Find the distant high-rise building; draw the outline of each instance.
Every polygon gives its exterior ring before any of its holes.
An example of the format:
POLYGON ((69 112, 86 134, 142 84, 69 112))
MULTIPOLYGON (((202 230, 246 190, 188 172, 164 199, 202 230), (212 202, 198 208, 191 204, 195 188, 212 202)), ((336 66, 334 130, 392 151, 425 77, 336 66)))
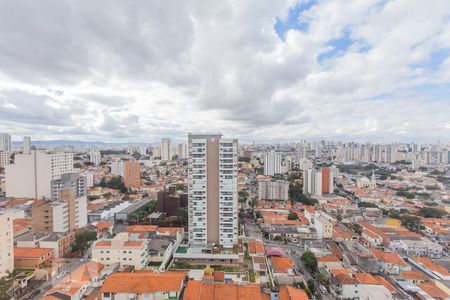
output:
POLYGON ((166 216, 173 216, 177 215, 177 211, 179 208, 186 207, 188 203, 188 195, 181 191, 177 191, 175 187, 171 187, 167 190, 159 191, 157 194, 157 210, 166 214, 166 216))
POLYGON ((265 153, 264 158, 264 175, 273 176, 274 174, 278 174, 282 173, 281 168, 281 153, 277 153, 277 152, 272 151, 268 153, 265 153))
POLYGON ((13 222, 13 217, 9 214, 7 210, 0 210, 0 278, 5 276, 14 269, 14 256, 13 249, 14 245, 13 222))
POLYGON ((30 136, 24 136, 23 139, 23 146, 22 153, 25 154, 31 154, 31 140, 30 136))
POLYGON ((5 167, 5 166, 10 164, 11 152, 7 151, 0 151, 0 167, 5 167))
POLYGON ((178 144, 178 159, 188 159, 188 145, 184 143, 180 143, 182 144, 178 144))
POLYGON ((139 162, 134 160, 129 160, 131 161, 126 161, 124 164, 124 184, 127 189, 134 188, 138 188, 140 185, 140 179, 141 175, 140 168, 140 164, 139 162))
POLYGON ((94 164, 95 166, 99 166, 101 162, 101 154, 97 147, 95 146, 93 147, 92 147, 89 154, 90 156, 90 162, 94 164))
POLYGON ((51 181, 61 179, 62 174, 73 172, 73 154, 61 152, 49 152, 32 150, 30 155, 22 154, 16 154, 14 163, 5 167, 6 183, 6 195, 9 197, 18 197, 33 198, 37 199, 44 198, 51 199, 51 181))
POLYGON ((163 138, 161 141, 160 149, 161 159, 163 161, 168 161, 172 159, 172 143, 170 138, 163 138))
POLYGON ((194 246, 203 247, 214 244, 228 248, 232 248, 237 242, 238 233, 237 186, 238 160, 238 139, 223 139, 221 134, 188 134, 189 152, 188 183, 189 205, 189 243, 194 246))
POLYGON ((0 133, 0 151, 11 151, 11 135, 7 133, 0 133))
POLYGON ((140 146, 139 148, 139 152, 141 156, 145 156, 146 154, 147 147, 143 146, 140 146))
POLYGON ((60 192, 63 188, 68 188, 72 189, 77 197, 86 196, 86 177, 81 175, 77 173, 68 173, 66 174, 62 174, 60 179, 51 181, 51 188, 52 192, 51 199, 54 201, 58 200, 60 192))
POLYGON ((273 181, 269 179, 262 180, 258 180, 258 190, 259 200, 277 200, 284 201, 288 200, 289 182, 282 180, 277 180, 273 181))
POLYGON ((334 192, 334 174, 332 169, 330 168, 322 168, 322 194, 333 194, 334 192))
POLYGON ((322 174, 320 171, 313 169, 305 169, 303 175, 303 192, 304 194, 308 194, 316 196, 318 195, 322 195, 322 174))
POLYGON ((124 176, 124 161, 118 158, 116 158, 111 161, 111 174, 112 174, 116 176, 124 176))

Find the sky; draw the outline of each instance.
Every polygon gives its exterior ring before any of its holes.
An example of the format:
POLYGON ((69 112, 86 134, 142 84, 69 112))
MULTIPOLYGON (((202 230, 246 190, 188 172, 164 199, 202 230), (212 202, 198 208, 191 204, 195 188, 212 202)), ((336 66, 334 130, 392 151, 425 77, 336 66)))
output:
POLYGON ((372 0, 312 1, 272 0, 148 1, 82 0, 14 1, 0 0, 0 132, 10 132, 17 141, 24 135, 31 135, 33 140, 53 140, 58 139, 115 142, 154 142, 166 136, 178 141, 186 140, 187 132, 216 132, 245 141, 273 142, 324 139, 384 142, 450 140, 450 5, 448 0, 372 0))

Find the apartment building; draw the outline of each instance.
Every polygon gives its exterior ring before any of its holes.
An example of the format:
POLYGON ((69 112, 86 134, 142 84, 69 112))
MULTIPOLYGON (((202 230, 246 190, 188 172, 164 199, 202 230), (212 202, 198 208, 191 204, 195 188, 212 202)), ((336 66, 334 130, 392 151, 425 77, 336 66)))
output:
POLYGON ((14 163, 5 167, 6 183, 6 195, 9 197, 22 197, 40 199, 42 198, 51 199, 51 181, 61 179, 62 174, 73 172, 73 154, 61 152, 49 152, 32 150, 30 154, 16 154, 14 163))
POLYGON ((70 230, 69 223, 69 207, 68 203, 60 202, 49 202, 40 206, 34 206, 32 209, 32 231, 35 232, 43 231, 50 232, 66 232, 70 230))
POLYGON ((70 188, 64 188, 60 191, 59 198, 60 202, 67 203, 68 207, 69 229, 72 230, 76 229, 81 228, 87 225, 87 196, 77 196, 74 189, 70 188))
POLYGON ((281 153, 277 153, 277 152, 272 151, 264 154, 264 175, 273 176, 274 174, 278 174, 282 173, 281 168, 281 153))
POLYGON ((132 265, 136 270, 140 270, 146 267, 148 263, 148 240, 130 240, 127 232, 117 234, 113 239, 100 240, 95 243, 92 248, 92 261, 101 263, 109 266, 116 263, 120 263, 121 266, 132 265))
POLYGON ((12 150, 11 147, 11 135, 7 133, 0 133, 0 151, 10 152, 12 150))
POLYGON ((303 175, 303 193, 305 194, 309 194, 314 196, 318 196, 322 195, 322 172, 314 169, 305 169, 303 175))
POLYGON ((188 159, 188 145, 184 143, 180 143, 182 144, 178 144, 178 159, 188 159))
POLYGON ((172 142, 170 138, 163 138, 161 141, 160 150, 160 154, 162 162, 163 161, 168 161, 172 159, 172 142))
POLYGON ((14 268, 41 268, 46 266, 50 264, 54 256, 53 253, 53 249, 49 248, 23 248, 16 247, 14 250, 14 268))
POLYGON ((126 161, 124 164, 124 171, 123 169, 124 177, 124 184, 127 189, 136 188, 140 187, 140 178, 141 174, 140 169, 140 163, 137 161, 132 160, 130 161, 126 161))
POLYGON ((188 203, 188 195, 181 191, 176 191, 176 187, 169 187, 169 189, 157 192, 157 210, 166 214, 166 216, 176 216, 178 208, 186 207, 188 203))
POLYGON ((221 134, 195 134, 189 133, 188 138, 189 150, 188 173, 189 215, 189 243, 195 247, 205 247, 209 245, 219 245, 225 248, 232 248, 237 242, 238 235, 237 204, 238 143, 238 139, 223 139, 221 134))
POLYGON ((14 260, 13 249, 14 245, 13 234, 13 220, 9 213, 5 210, 0 209, 0 278, 7 275, 7 271, 12 271, 14 267, 14 260))
POLYGON ((329 220, 322 216, 318 216, 314 217, 314 227, 316 230, 318 239, 331 239, 333 236, 333 225, 329 220))
POLYGON ((95 146, 91 148, 89 154, 90 162, 94 164, 95 166, 99 166, 101 162, 101 154, 97 147, 95 146))
POLYGON ((321 173, 322 171, 322 194, 333 194, 334 192, 334 174, 333 169, 329 168, 322 168, 321 173))
POLYGON ((62 174, 60 179, 51 181, 51 201, 55 201, 59 199, 59 195, 62 188, 69 188, 73 189, 77 197, 85 196, 86 194, 87 183, 86 182, 86 177, 81 175, 77 173, 68 173, 66 174, 62 174))
POLYGON ((28 233, 21 236, 16 239, 18 248, 49 248, 53 249, 54 258, 60 258, 70 253, 75 240, 75 232, 37 232, 35 233, 28 233))
POLYGON ((114 158, 111 162, 111 174, 112 174, 116 176, 124 176, 124 161, 118 158, 114 158))
POLYGON ((276 180, 264 179, 262 180, 258 180, 258 192, 259 200, 279 200, 284 201, 288 200, 289 182, 282 180, 276 180))
POLYGON ((31 137, 29 136, 25 136, 24 135, 23 140, 22 154, 28 155, 31 154, 31 137))
POLYGON ((4 167, 11 164, 10 163, 11 152, 7 151, 0 151, 0 167, 4 167))

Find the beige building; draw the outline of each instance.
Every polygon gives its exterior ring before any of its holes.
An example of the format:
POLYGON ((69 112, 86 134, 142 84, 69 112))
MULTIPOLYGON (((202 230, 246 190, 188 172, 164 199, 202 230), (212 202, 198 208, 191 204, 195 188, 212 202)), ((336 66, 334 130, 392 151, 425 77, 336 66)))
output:
POLYGON ((60 202, 67 203, 68 205, 69 229, 71 230, 83 227, 87 225, 87 200, 86 196, 77 197, 75 190, 71 188, 64 188, 60 191, 59 198, 60 202))
POLYGON ((11 197, 22 197, 39 199, 44 198, 51 199, 51 181, 61 179, 61 174, 73 172, 73 154, 61 152, 49 152, 32 150, 30 154, 16 154, 14 163, 5 167, 6 183, 6 196, 11 197))
POLYGON ((0 278, 7 275, 7 271, 12 271, 14 267, 14 258, 13 249, 14 245, 13 236, 13 220, 6 210, 0 210, 0 278))
POLYGON ((0 151, 0 167, 4 167, 10 164, 10 162, 11 152, 7 151, 0 151))
POLYGON ((135 270, 140 270, 146 267, 148 263, 148 240, 129 240, 128 233, 126 232, 117 234, 113 239, 100 240, 95 243, 92 248, 92 261, 101 263, 109 266, 120 262, 121 267, 128 265, 134 266, 135 270))
POLYGON ((188 137, 189 157, 188 179, 189 213, 189 243, 195 247, 210 247, 214 245, 219 245, 225 248, 232 248, 237 242, 238 234, 237 205, 238 139, 223 139, 221 134, 199 135, 189 133, 188 137))
POLYGON ((269 179, 265 179, 261 180, 258 180, 258 186, 259 200, 279 200, 284 201, 288 200, 289 182, 282 180, 275 180, 273 181, 269 179))
POLYGON ((33 219, 32 228, 33 232, 45 231, 46 232, 66 232, 70 230, 69 223, 69 207, 68 203, 58 202, 50 202, 40 206, 36 206, 32 208, 32 221, 33 219))

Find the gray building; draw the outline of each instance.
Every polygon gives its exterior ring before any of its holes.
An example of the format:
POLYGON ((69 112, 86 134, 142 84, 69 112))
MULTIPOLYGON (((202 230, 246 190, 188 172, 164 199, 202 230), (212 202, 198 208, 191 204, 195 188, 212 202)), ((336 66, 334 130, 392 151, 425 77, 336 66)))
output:
POLYGON ((76 197, 85 196, 86 194, 86 177, 81 175, 77 173, 67 173, 61 175, 61 179, 51 181, 51 200, 54 201, 58 200, 59 196, 59 192, 64 188, 71 188, 76 193, 76 197))

